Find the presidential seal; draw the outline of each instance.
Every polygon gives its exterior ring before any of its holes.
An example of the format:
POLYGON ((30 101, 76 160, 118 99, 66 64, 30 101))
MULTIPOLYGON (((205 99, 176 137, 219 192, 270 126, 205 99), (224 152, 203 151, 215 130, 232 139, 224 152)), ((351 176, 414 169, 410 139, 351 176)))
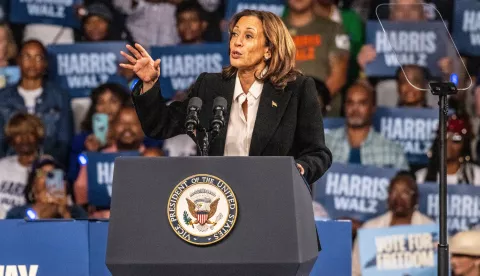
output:
POLYGON ((169 199, 167 209, 168 218, 171 226, 174 231, 181 239, 192 244, 199 245, 209 245, 218 242, 226 237, 234 227, 237 217, 238 206, 236 198, 231 188, 222 180, 216 176, 205 174, 198 174, 186 178, 175 187, 169 199))

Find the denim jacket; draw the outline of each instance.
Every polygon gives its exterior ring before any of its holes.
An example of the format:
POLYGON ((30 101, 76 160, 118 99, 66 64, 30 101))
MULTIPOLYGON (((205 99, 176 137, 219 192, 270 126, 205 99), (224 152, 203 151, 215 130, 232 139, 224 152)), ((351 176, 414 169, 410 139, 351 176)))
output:
MULTIPOLYGON (((43 93, 37 98, 35 110, 35 115, 42 119, 45 129, 45 138, 42 144, 43 153, 52 155, 57 160, 63 164, 66 164, 71 140, 73 133, 73 129, 72 114, 69 95, 54 84, 46 81, 43 86, 43 93)), ((27 112, 23 97, 18 92, 17 85, 13 85, 0 90, 0 157, 12 154, 14 152, 6 140, 4 134, 4 128, 9 119, 17 112, 27 112)))

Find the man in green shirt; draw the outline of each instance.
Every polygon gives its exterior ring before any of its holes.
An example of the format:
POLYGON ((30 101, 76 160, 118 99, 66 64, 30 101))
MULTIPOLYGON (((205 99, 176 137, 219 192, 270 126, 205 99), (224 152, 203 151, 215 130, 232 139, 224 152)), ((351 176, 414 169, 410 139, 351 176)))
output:
POLYGON ((315 15, 313 9, 313 0, 289 0, 288 3, 289 12, 284 21, 292 36, 297 48, 296 65, 306 75, 316 78, 324 82, 329 89, 332 99, 327 116, 340 116, 342 100, 340 94, 341 89, 345 84, 347 80, 347 75, 350 45, 349 37, 345 33, 341 25, 330 20, 315 15))

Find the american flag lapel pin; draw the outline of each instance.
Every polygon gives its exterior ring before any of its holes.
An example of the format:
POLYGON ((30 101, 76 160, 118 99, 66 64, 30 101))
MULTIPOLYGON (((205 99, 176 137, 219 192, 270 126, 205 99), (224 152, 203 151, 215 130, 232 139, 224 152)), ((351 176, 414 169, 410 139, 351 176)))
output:
POLYGON ((272 101, 272 107, 277 107, 277 103, 274 101, 272 101))

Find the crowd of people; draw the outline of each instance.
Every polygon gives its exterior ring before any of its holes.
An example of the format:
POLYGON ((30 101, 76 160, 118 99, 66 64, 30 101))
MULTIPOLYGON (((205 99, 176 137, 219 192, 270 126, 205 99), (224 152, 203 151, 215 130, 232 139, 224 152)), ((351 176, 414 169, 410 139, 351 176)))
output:
MULTIPOLYGON (((141 156, 187 156, 196 154, 196 147, 185 134, 160 142, 144 135, 130 96, 130 88, 136 76, 120 68, 118 74, 122 81, 112 80, 93 89, 90 94, 90 105, 83 118, 74 118, 69 93, 48 79, 47 45, 81 42, 125 41, 131 44, 137 42, 147 47, 221 42, 227 27, 226 1, 218 0, 88 0, 76 9, 81 23, 80 29, 43 24, 8 24, 8 12, 0 26, 0 67, 18 66, 20 70, 20 81, 13 85, 0 84, 0 177, 0 218, 24 218, 29 210, 34 210, 39 218, 109 218, 109 207, 89 205, 87 168, 81 158, 85 152, 109 153, 136 150, 141 156), (61 170, 65 184, 62 197, 53 197, 48 194, 45 183, 47 175, 55 170, 61 170), (105 141, 96 136, 92 124, 95 114, 106 114, 108 118, 108 133, 105 141)), ((390 1, 334 0, 287 0, 283 20, 294 40, 297 49, 296 66, 306 75, 314 78, 325 118, 345 117, 345 126, 325 133, 325 141, 333 156, 333 162, 357 164, 402 170, 392 179, 388 192, 388 212, 365 223, 353 222, 355 232, 358 228, 387 227, 397 225, 434 223, 431 219, 417 211, 418 187, 421 183, 438 181, 439 153, 438 134, 429 152, 427 165, 410 164, 402 147, 373 129, 373 117, 377 107, 437 108, 437 99, 428 92, 428 84, 431 79, 430 69, 409 63, 399 70, 394 78, 376 78, 365 75, 366 66, 377 56, 374 46, 365 44, 366 20, 376 19, 375 6, 390 1)), ((455 110, 447 121, 447 183, 454 185, 480 185, 480 150, 479 141, 480 119, 480 86, 476 86, 478 57, 461 55, 468 69, 459 76, 459 85, 467 86, 470 79, 474 82, 469 88, 449 97, 449 106, 455 110)), ((453 267, 456 275, 478 275, 480 268, 480 246, 472 247, 472 240, 480 241, 479 232, 470 231, 458 234, 452 241, 453 267)), ((402 22, 419 22, 431 19, 428 12, 422 9, 421 0, 390 0, 396 3, 385 16, 388 20, 402 22)), ((440 59, 438 65, 446 80, 452 72, 449 59, 440 59)), ((452 0, 449 5, 438 7, 444 18, 452 22, 452 0)), ((353 275, 360 275, 356 242, 353 249, 353 275)), ((170 101, 186 99, 186 91, 178 91, 170 101)))

